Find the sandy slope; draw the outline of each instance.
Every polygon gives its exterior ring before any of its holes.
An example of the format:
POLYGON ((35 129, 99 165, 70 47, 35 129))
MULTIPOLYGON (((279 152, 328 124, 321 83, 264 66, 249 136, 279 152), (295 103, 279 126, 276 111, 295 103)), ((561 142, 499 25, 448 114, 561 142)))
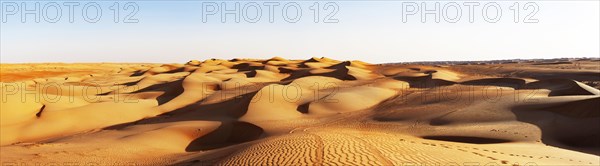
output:
POLYGON ((181 64, 1 64, 0 157, 2 164, 33 165, 37 164, 164 165, 200 165, 211 164, 234 165, 390 165, 419 164, 464 165, 472 164, 525 165, 600 165, 600 91, 594 87, 594 81, 600 81, 600 71, 596 69, 576 69, 551 66, 565 64, 506 64, 509 68, 499 65, 470 65, 440 66, 410 65, 374 65, 359 61, 341 61, 325 58, 313 58, 306 60, 292 60, 277 57, 266 60, 242 59, 193 61, 181 64))

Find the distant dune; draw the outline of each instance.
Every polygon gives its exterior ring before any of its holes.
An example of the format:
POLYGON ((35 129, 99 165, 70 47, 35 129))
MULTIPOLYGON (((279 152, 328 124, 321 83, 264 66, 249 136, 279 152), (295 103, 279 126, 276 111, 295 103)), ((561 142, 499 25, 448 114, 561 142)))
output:
POLYGON ((461 165, 472 163, 506 165, 600 165, 600 67, 600 62, 590 60, 485 64, 447 65, 405 64, 371 64, 360 61, 340 61, 327 58, 312 58, 305 60, 290 60, 278 57, 265 60, 246 59, 190 61, 185 64, 112 64, 108 63, 88 64, 1 64, 0 159, 3 165, 67 164, 126 165, 396 165, 418 164, 461 165))

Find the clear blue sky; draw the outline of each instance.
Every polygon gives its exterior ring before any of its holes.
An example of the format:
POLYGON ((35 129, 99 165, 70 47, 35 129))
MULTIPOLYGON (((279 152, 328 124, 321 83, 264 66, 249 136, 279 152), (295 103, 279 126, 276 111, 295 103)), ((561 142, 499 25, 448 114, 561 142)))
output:
MULTIPOLYGON (((499 20, 493 24, 483 19, 483 6, 491 1, 482 2, 474 8, 473 23, 469 22, 469 11, 462 1, 439 1, 442 15, 439 23, 434 22, 434 15, 426 15, 426 23, 421 22, 421 14, 406 15, 407 20, 403 21, 403 6, 401 1, 331 1, 336 3, 325 8, 326 2, 319 1, 319 23, 314 22, 315 9, 310 7, 317 1, 268 1, 280 4, 274 7, 273 24, 269 20, 269 8, 262 1, 240 1, 240 23, 236 23, 233 15, 227 15, 226 22, 222 24, 220 10, 213 15, 206 15, 207 20, 203 20, 203 14, 209 14, 216 3, 221 8, 221 1, 164 1, 134 1, 139 10, 130 20, 138 19, 138 23, 123 23, 123 19, 133 10, 134 6, 125 7, 125 2, 119 1, 119 23, 114 23, 114 1, 68 1, 80 3, 74 7, 73 23, 69 22, 68 7, 62 4, 67 1, 40 1, 40 23, 35 23, 33 14, 25 15, 25 23, 21 22, 21 11, 14 13, 14 4, 22 8, 22 1, 3 1, 0 34, 0 56, 2 63, 41 62, 134 62, 183 63, 193 59, 221 58, 226 59, 239 57, 256 58, 267 58, 278 56, 293 59, 306 59, 313 56, 319 57, 324 56, 336 59, 357 59, 375 63, 411 61, 460 60, 481 60, 527 58, 586 57, 600 57, 599 1, 535 1, 538 10, 529 21, 538 19, 539 23, 523 23, 523 19, 534 10, 535 6, 519 0, 519 23, 514 23, 514 2, 498 1, 502 14, 499 20), (87 22, 82 15, 84 5, 90 2, 96 2, 102 10, 102 15, 95 24, 87 22), (292 2, 297 2, 303 14, 295 24, 284 20, 283 6, 292 2), (450 3, 455 3, 462 9, 461 18, 455 23, 450 23, 457 12, 450 3), (56 8, 49 2, 57 2, 63 12, 56 23, 51 23, 56 16, 56 8), (336 7, 340 10, 329 20, 338 23, 323 23, 323 19, 336 7), (253 24, 256 12, 254 2, 261 8, 261 17, 253 24), (451 20, 444 20, 444 15, 451 20)), ((293 4, 288 6, 287 15, 292 21, 296 14, 293 4)), ((95 18, 95 10, 93 5, 87 9, 87 19, 95 18)), ((33 9, 36 1, 25 1, 26 8, 33 9)), ((496 17, 492 8, 486 11, 489 18, 496 17)), ((421 1, 411 1, 415 4, 405 4, 404 8, 413 5, 422 6, 421 1)), ((234 8, 235 2, 225 1, 229 10, 234 8)), ((426 6, 430 9, 434 8, 434 2, 427 1, 426 6)))

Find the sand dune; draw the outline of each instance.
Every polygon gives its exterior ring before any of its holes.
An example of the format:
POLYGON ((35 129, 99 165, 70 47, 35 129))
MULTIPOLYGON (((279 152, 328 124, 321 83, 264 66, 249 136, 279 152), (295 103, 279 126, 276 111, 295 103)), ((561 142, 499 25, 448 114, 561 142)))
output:
POLYGON ((390 165, 421 164, 462 165, 472 163, 506 165, 600 165, 600 129, 600 92, 594 81, 600 81, 600 71, 593 69, 552 68, 553 65, 567 65, 571 63, 541 63, 490 65, 456 65, 446 66, 389 64, 385 65, 370 64, 362 61, 343 61, 315 57, 305 60, 290 60, 278 57, 265 60, 249 59, 223 59, 193 60, 183 64, 2 64, 0 127, 0 158, 3 164, 30 165, 51 163, 61 165, 68 163, 110 165, 390 165))

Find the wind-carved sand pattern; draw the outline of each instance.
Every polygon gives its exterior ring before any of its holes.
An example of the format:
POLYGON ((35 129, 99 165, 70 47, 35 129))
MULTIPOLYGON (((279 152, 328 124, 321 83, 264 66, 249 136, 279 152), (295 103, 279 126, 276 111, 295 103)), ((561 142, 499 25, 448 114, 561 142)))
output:
POLYGON ((306 60, 292 60, 276 57, 265 60, 246 59, 191 61, 185 64, 2 64, 1 80, 0 157, 2 165, 70 164, 83 165, 417 165, 486 165, 600 165, 600 141, 600 70, 598 61, 584 59, 546 63, 530 62, 502 64, 434 65, 400 64, 371 64, 359 61, 341 61, 325 58, 313 58, 306 60))

